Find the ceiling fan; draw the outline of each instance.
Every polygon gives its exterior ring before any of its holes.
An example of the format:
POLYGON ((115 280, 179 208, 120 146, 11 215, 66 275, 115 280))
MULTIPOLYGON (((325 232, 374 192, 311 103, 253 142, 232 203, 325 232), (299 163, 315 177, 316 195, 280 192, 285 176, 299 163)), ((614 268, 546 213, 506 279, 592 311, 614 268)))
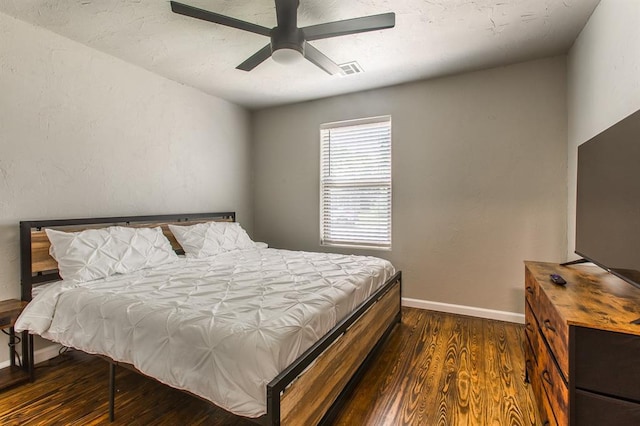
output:
POLYGON ((393 12, 314 25, 301 28, 297 28, 297 11, 299 4, 299 0, 275 0, 277 24, 274 28, 269 28, 177 2, 171 1, 171 8, 174 13, 231 27, 270 37, 272 41, 235 68, 249 72, 271 56, 276 62, 287 63, 294 62, 303 57, 330 74, 341 74, 342 70, 338 65, 310 44, 309 41, 345 35, 391 28, 395 26, 395 16, 393 12))

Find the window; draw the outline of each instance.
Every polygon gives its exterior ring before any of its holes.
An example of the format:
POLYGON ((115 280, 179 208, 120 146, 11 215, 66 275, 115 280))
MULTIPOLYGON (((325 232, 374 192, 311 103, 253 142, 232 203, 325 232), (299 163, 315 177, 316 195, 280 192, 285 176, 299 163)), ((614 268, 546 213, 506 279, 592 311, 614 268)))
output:
POLYGON ((320 211, 321 244, 326 245, 355 246, 386 249, 391 249, 391 116, 380 117, 343 122, 323 124, 320 129, 321 139, 321 166, 320 211))

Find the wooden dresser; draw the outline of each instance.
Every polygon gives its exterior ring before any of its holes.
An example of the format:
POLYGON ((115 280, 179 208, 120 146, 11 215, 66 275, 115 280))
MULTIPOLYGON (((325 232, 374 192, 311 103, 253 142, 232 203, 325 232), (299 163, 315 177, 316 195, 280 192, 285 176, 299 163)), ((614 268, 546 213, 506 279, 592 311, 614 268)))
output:
POLYGON ((561 266, 553 263, 525 262, 526 332, 527 338, 525 342, 526 378, 531 384, 539 410, 543 425, 567 425, 578 426, 601 425, 640 425, 640 325, 634 323, 640 316, 640 290, 600 268, 590 265, 561 266), (554 285, 549 274, 560 274, 568 283, 564 286, 554 285))

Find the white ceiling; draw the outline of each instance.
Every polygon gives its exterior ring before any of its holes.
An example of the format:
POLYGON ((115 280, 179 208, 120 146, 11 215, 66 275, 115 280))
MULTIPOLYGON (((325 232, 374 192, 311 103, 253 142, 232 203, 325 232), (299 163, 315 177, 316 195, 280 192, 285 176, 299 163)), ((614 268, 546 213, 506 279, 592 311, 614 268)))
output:
MULTIPOLYGON (((0 0, 0 11, 74 40, 176 81, 249 108, 257 108, 312 99, 501 65, 563 53, 568 50, 600 0, 300 0, 298 27, 387 12, 396 12, 396 28, 310 42, 338 64, 356 60, 365 71, 360 75, 330 76, 307 61, 289 65, 281 65, 269 59, 250 72, 235 70, 236 66, 269 42, 267 37, 178 15, 171 12, 168 0, 0 0)), ((180 0, 186 4, 223 14, 271 28, 276 25, 274 0, 180 0)))

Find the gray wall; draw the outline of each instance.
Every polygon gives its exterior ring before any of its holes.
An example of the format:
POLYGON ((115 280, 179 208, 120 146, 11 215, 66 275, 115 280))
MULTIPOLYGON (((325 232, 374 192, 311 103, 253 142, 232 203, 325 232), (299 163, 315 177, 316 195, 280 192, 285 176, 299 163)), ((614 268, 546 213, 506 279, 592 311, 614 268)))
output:
MULTIPOLYGON (((19 220, 236 210, 243 225, 252 225, 250 174, 249 114, 244 109, 163 78, 37 27, 32 26, 0 13, 0 300, 20 296, 18 224, 19 220)), ((7 350, 0 350, 0 362, 7 359, 7 350)), ((6 337, 0 336, 0 347, 5 348, 6 337)))
POLYGON ((574 44, 568 55, 568 244, 569 257, 575 258, 575 216, 577 169, 577 150, 578 146, 627 116, 640 109, 640 0, 602 0, 574 44))
POLYGON ((393 130, 393 248, 391 252, 352 250, 359 254, 371 254, 390 259, 404 274, 404 297, 512 312, 523 313, 523 259, 563 261, 566 255, 567 140, 566 87, 566 58, 562 56, 468 74, 257 111, 252 116, 253 129, 254 217, 255 237, 277 247, 308 250, 327 250, 319 245, 319 126, 325 122, 391 114, 393 130))

